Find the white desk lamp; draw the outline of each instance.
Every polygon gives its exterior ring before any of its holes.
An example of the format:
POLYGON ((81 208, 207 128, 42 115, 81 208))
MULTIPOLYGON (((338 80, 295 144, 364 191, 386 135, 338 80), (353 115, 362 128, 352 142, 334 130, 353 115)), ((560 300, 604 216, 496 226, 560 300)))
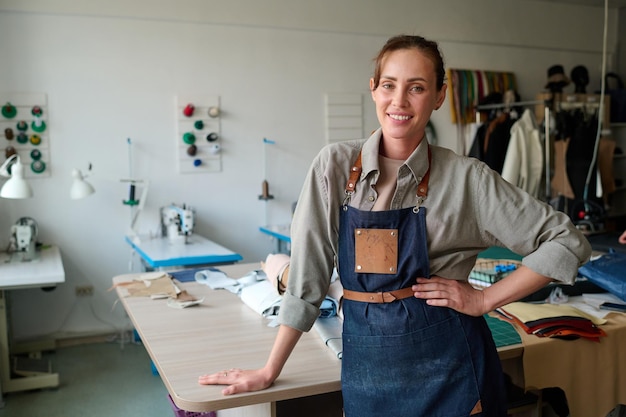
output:
POLYGON ((33 196, 33 192, 31 187, 24 177, 24 165, 22 164, 18 155, 14 154, 7 159, 0 167, 0 175, 10 178, 0 189, 0 197, 11 199, 25 199, 33 196), (11 172, 9 172, 9 168, 12 163, 11 172))
MULTIPOLYGON (((73 169, 72 174, 73 178, 73 182, 70 191, 70 199, 81 199, 93 194, 95 190, 92 185, 87 182, 84 178, 88 176, 89 174, 83 176, 82 172, 78 169, 73 169)), ((91 164, 89 167, 89 172, 91 169, 91 164)))

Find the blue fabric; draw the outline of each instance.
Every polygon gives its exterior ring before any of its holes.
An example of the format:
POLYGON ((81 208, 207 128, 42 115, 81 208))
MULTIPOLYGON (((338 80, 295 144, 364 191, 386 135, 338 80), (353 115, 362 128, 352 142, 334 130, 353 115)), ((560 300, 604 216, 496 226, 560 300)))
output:
POLYGON ((611 248, 609 252, 603 255, 599 258, 588 262, 579 268, 579 274, 603 289, 613 294, 626 302, 626 253, 618 252, 611 248))
POLYGON ((181 282, 190 282, 195 281, 195 276, 196 272, 202 271, 209 270, 217 272, 220 272, 220 270, 216 268, 210 268, 205 266, 205 267, 193 269, 186 269, 178 271, 172 272, 168 272, 169 275, 181 282))
MULTIPOLYGON (((342 390, 345 417, 413 416, 418 417, 467 417, 480 399, 483 411, 473 416, 506 417, 506 397, 500 361, 491 334, 483 317, 470 317, 447 308, 429 306, 422 300, 411 297, 386 304, 366 303, 343 299, 344 319, 342 369, 342 390)), ((339 273, 343 287, 350 290, 370 292, 395 290, 411 286, 417 276, 430 277, 426 235, 426 209, 422 207, 416 215, 412 208, 379 212, 368 212, 342 206, 340 217, 339 250, 339 273), (354 229, 358 227, 371 228, 398 229, 398 274, 368 274, 355 272, 354 229)))
POLYGON ((322 302, 320 306, 320 318, 328 318, 333 317, 337 315, 337 301, 327 296, 322 302))

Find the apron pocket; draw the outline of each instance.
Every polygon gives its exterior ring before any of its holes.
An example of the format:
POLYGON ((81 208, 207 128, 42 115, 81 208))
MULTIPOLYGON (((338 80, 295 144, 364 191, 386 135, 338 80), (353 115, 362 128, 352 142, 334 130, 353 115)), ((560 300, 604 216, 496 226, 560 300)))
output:
POLYGON ((480 399, 479 388, 477 384, 468 345, 456 318, 449 319, 415 332, 393 336, 362 336, 343 334, 342 387, 346 416, 414 416, 445 417, 468 416, 480 399))

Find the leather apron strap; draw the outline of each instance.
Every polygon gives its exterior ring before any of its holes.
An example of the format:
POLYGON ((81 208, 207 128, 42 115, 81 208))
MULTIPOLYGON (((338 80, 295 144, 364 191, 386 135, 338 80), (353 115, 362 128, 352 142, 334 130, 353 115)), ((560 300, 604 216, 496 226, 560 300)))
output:
POLYGON ((343 289, 343 298, 348 300, 372 303, 387 303, 411 297, 414 293, 410 286, 402 289, 386 292, 361 292, 343 289))
MULTIPOLYGON (((362 171, 361 152, 360 150, 357 158, 350 171, 350 175, 345 188, 346 195, 351 195, 356 188, 356 184, 362 171)), ((428 145, 428 159, 429 163, 428 168, 418 185, 416 194, 420 202, 427 198, 428 191, 428 187, 430 174, 430 170, 432 158, 431 149, 428 145)))

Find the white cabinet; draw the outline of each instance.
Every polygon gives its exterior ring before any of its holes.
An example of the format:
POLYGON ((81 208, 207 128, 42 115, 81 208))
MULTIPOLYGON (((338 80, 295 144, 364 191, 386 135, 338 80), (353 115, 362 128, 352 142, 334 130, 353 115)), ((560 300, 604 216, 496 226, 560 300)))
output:
POLYGON ((611 194, 609 217, 619 217, 626 216, 626 123, 613 123, 611 126, 612 136, 616 143, 616 146, 613 161, 613 171, 616 184, 615 192, 611 194))

